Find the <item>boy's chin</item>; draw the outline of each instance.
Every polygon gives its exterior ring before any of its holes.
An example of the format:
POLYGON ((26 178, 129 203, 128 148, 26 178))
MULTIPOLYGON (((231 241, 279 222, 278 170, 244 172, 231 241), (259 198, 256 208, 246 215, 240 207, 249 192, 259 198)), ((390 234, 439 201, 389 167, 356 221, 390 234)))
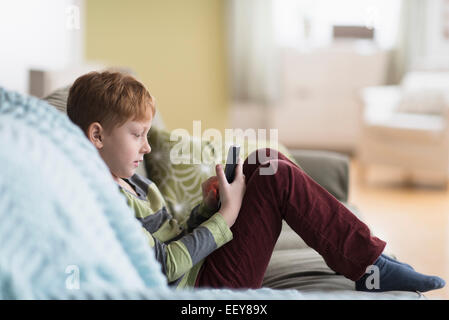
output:
POLYGON ((124 179, 128 179, 132 177, 135 173, 136 169, 131 169, 125 172, 121 172, 123 173, 119 176, 124 179))
POLYGON ((136 170, 132 170, 132 172, 129 172, 124 178, 128 179, 132 177, 135 173, 136 170))

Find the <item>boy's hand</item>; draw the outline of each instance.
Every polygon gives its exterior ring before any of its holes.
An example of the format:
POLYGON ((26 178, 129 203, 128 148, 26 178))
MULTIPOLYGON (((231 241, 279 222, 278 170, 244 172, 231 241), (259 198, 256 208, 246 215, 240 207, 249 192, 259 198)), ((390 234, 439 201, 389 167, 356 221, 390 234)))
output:
POLYGON ((242 162, 240 158, 236 168, 235 177, 233 182, 230 185, 227 180, 224 172, 220 164, 216 165, 216 172, 218 180, 219 188, 219 195, 221 202, 221 206, 219 210, 229 227, 233 225, 239 213, 244 195, 246 190, 245 177, 243 174, 242 162))
POLYGON ((214 176, 209 178, 204 182, 201 184, 202 190, 203 202, 207 210, 212 211, 218 211, 219 191, 219 185, 217 176, 214 176))

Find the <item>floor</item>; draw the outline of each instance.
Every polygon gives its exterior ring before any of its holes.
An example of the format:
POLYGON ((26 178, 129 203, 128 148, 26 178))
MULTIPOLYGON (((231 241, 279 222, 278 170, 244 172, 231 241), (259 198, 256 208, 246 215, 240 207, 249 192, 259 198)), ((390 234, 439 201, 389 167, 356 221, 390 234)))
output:
POLYGON ((402 184, 399 176, 384 168, 370 168, 366 174, 366 179, 362 179, 360 168, 356 159, 351 157, 350 184, 349 201, 357 206, 363 214, 364 220, 370 227, 374 234, 387 242, 386 252, 394 254, 399 260, 409 263, 419 272, 426 274, 437 275, 446 280, 446 288, 429 292, 424 295, 432 299, 449 299, 449 189, 436 188, 425 186, 415 186, 402 184))

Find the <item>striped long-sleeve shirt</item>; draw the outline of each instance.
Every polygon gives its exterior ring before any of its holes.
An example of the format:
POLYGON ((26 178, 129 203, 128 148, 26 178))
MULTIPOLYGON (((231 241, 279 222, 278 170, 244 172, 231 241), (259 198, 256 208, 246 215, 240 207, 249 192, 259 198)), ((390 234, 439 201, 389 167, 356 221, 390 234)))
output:
POLYGON ((165 275, 169 284, 179 287, 193 287, 200 268, 205 258, 216 249, 220 247, 232 239, 232 233, 220 213, 208 212, 202 203, 193 208, 187 221, 181 224, 171 216, 167 209, 165 200, 156 185, 150 180, 136 174, 130 178, 124 180, 133 187, 138 196, 119 186, 122 193, 126 196, 128 204, 133 210, 137 219, 142 223, 143 231, 147 237, 150 245, 154 250, 156 258, 162 266, 162 271, 165 275))

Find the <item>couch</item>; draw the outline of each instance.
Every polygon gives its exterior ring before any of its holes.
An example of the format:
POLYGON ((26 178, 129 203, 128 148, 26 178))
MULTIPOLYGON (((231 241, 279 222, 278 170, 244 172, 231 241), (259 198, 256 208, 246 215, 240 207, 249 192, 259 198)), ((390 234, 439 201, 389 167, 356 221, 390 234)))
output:
MULTIPOLYGON (((68 86, 60 89, 42 99, 20 95, 0 87, 0 165, 4 171, 0 177, 0 277, 0 299, 214 299, 421 299, 426 297, 416 292, 365 293, 355 291, 353 282, 330 270, 319 255, 309 247, 285 225, 266 273, 262 290, 195 290, 175 291, 167 287, 159 265, 154 258, 140 230, 140 226, 115 186, 106 166, 80 130, 70 122, 64 112, 68 86)), ((349 160, 346 156, 332 152, 304 150, 288 150, 279 145, 279 148, 300 165, 307 173, 361 218, 356 208, 348 203, 349 160)), ((181 199, 171 188, 177 174, 192 167, 169 168, 174 175, 168 175, 168 181, 160 180, 160 186, 174 215, 181 199)), ((162 152, 171 146, 160 139, 152 142, 153 151, 141 173, 156 181, 160 179, 152 170, 152 164, 164 164, 163 158, 158 158, 157 145, 162 152)), ((162 120, 159 116, 150 134, 150 139, 167 136, 162 120)), ((197 196, 186 200, 192 204, 199 200, 197 196)), ((193 185, 198 189, 198 182, 193 185)))
MULTIPOLYGON (((354 282, 336 273, 327 266, 321 256, 314 250, 306 245, 302 239, 293 232, 285 222, 280 237, 277 243, 264 278, 263 287, 273 289, 294 289, 300 292, 325 293, 333 297, 343 297, 376 299, 384 297, 404 299, 421 299, 425 297, 419 292, 362 293, 355 291, 354 282)), ((199 185, 213 172, 212 166, 208 166, 209 172, 203 168, 195 171, 195 165, 174 165, 167 170, 167 157, 173 145, 168 139, 169 134, 166 130, 162 117, 157 113, 153 123, 153 127, 149 134, 149 140, 153 150, 150 155, 145 156, 146 167, 139 167, 138 172, 156 182, 167 200, 168 206, 175 217, 182 220, 186 216, 176 214, 181 203, 188 203, 190 208, 201 200, 199 185), (178 176, 182 176, 183 182, 187 176, 186 171, 195 177, 186 186, 174 181, 178 176), (185 192, 177 192, 183 188, 189 188, 188 194, 197 194, 185 200, 185 192), (192 190, 193 184, 197 186, 192 190)), ((287 149, 281 145, 277 147, 300 166, 304 171, 361 219, 364 218, 356 207, 348 202, 349 184, 349 156, 334 152, 315 150, 287 149)), ((69 86, 57 90, 43 99, 64 113, 69 86)), ((210 146, 210 142, 201 142, 201 147, 210 146)), ((191 147, 195 147, 196 140, 190 139, 191 147)), ((257 146, 248 146, 247 154, 257 146)))

